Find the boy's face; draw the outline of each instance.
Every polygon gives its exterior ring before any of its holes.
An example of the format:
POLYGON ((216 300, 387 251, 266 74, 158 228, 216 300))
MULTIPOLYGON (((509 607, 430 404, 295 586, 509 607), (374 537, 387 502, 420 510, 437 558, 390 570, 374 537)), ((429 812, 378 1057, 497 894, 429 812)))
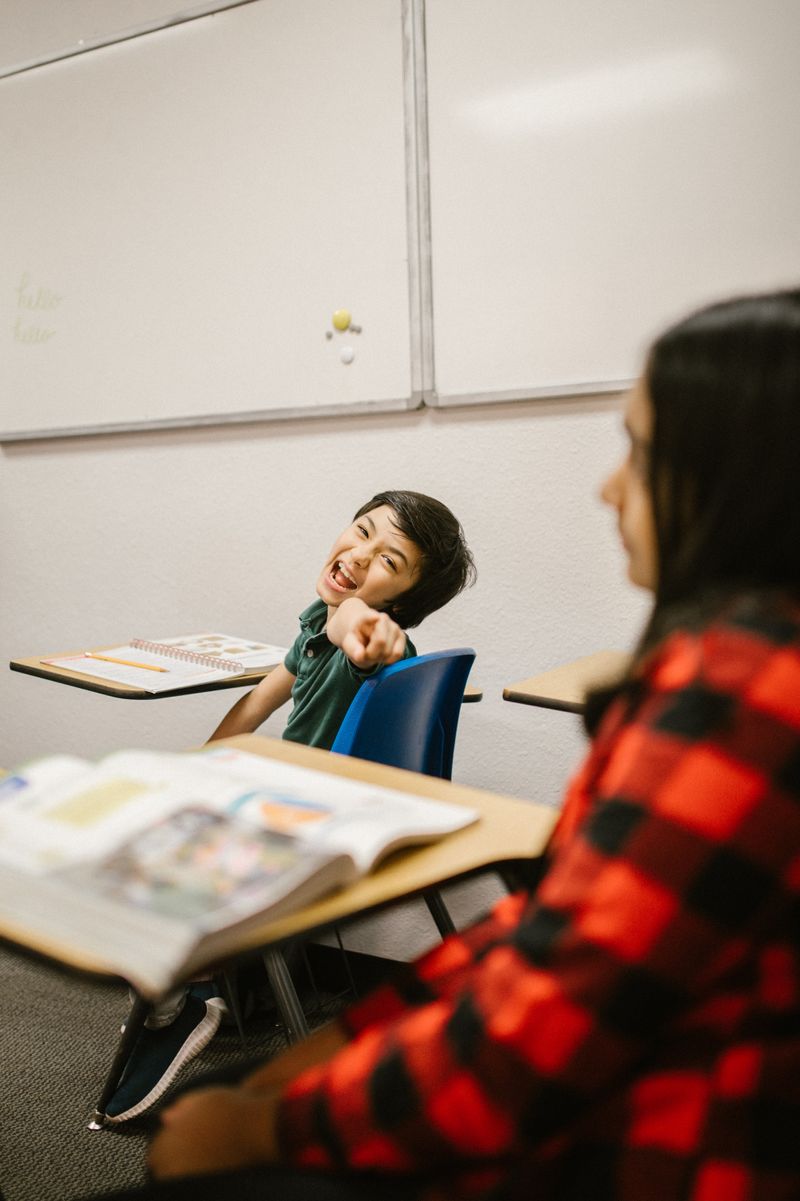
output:
POLYGON ((414 542, 398 529, 393 520, 395 512, 387 505, 383 505, 358 518, 338 537, 331 550, 317 582, 317 594, 332 609, 349 597, 358 597, 371 608, 385 609, 389 602, 410 589, 418 577, 421 561, 421 552, 414 542))

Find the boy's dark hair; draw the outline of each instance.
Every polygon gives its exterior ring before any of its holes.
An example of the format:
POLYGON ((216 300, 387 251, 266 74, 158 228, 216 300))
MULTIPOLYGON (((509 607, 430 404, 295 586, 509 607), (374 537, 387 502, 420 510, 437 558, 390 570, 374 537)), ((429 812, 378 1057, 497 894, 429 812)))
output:
POLYGON ((417 492, 394 490, 378 493, 355 513, 354 521, 384 504, 392 509, 394 523, 401 532, 414 542, 421 552, 419 579, 405 593, 395 598, 387 608, 387 612, 404 629, 416 626, 428 615, 443 606, 476 579, 476 569, 460 523, 443 502, 417 492))

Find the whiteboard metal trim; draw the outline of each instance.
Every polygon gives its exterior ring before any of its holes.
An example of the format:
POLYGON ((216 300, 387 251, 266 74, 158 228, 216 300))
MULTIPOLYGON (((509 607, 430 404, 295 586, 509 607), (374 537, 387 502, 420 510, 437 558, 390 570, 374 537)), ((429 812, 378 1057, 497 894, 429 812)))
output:
POLYGON ((590 383, 576 383, 560 385, 547 385, 533 388, 502 391, 492 391, 463 394, 435 395, 426 399, 426 404, 433 408, 444 408, 535 400, 558 399, 564 398, 614 394, 628 391, 636 383, 634 378, 590 383))
POLYGON ((432 274, 431 230, 427 125, 427 72, 424 24, 424 0, 402 0, 403 58, 408 259, 409 269, 410 364, 412 397, 424 403, 432 393, 434 384, 432 274))
POLYGON ((90 40, 82 40, 73 46, 69 46, 60 51, 48 52, 31 60, 0 67, 0 78, 8 77, 25 72, 50 63, 73 57, 117 43, 129 40, 211 15, 217 12, 256 2, 259 0, 207 0, 174 15, 155 19, 142 25, 119 31, 90 40))
POLYGON ((315 405, 311 407, 289 407, 281 409, 254 410, 231 413, 144 420, 139 422, 103 423, 88 425, 30 430, 0 431, 0 444, 14 442, 142 432, 158 430, 219 426, 234 424, 264 423, 346 416, 372 415, 378 413, 398 413, 423 408, 422 398, 402 397, 404 398, 354 402, 346 405, 315 405))

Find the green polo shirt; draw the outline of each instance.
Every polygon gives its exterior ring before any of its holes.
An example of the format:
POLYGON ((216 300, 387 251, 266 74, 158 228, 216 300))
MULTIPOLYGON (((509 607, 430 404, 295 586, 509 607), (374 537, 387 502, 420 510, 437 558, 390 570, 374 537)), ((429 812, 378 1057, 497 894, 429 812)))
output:
MULTIPOLYGON (((361 670, 351 663, 340 649, 332 644, 325 633, 328 606, 318 598, 299 616, 301 631, 284 659, 284 666, 296 679, 292 689, 293 706, 282 738, 307 745, 330 749, 343 719, 362 683, 379 669, 380 665, 367 670, 361 670)), ((404 658, 416 656, 416 650, 407 636, 404 658)))

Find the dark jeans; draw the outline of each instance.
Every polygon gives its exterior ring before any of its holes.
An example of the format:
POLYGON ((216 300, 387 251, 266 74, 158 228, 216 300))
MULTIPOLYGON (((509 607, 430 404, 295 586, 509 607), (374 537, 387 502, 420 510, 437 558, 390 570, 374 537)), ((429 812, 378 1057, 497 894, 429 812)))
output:
POLYGON ((420 1182, 395 1180, 382 1176, 331 1176, 276 1167, 198 1177, 187 1177, 170 1181, 149 1183, 137 1189, 105 1194, 92 1194, 83 1201, 377 1201, 414 1201, 420 1182))
POLYGON ((385 1177, 327 1175, 274 1167, 199 1177, 190 1177, 148 1184, 139 1189, 102 1195, 94 1194, 85 1201, 377 1201, 412 1201, 417 1196, 418 1182, 401 1181, 385 1177))

